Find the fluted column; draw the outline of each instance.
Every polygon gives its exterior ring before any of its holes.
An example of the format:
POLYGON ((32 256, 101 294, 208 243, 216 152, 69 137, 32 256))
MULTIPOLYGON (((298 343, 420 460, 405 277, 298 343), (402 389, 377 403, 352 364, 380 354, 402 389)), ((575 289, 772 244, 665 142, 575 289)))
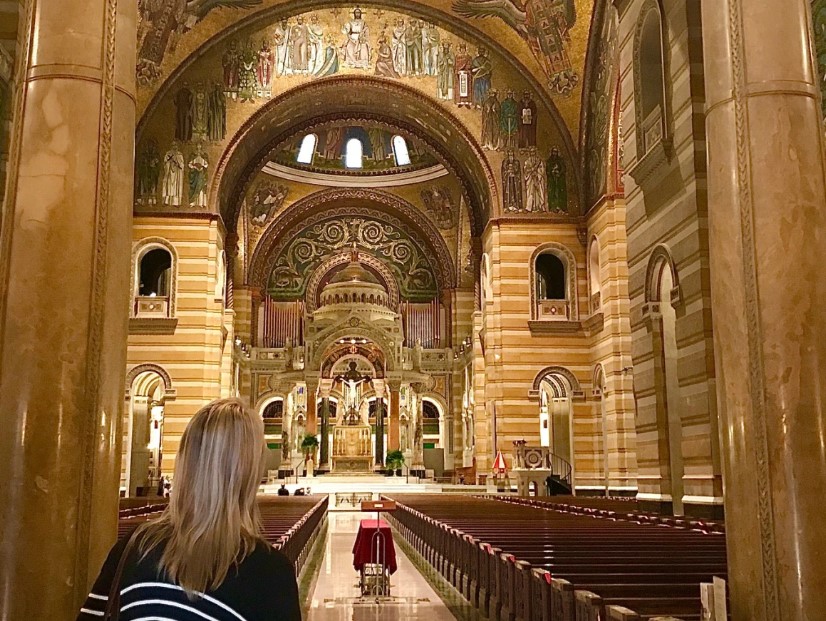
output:
POLYGON ((123 404, 128 309, 135 116, 136 3, 123 0, 28 0, 21 30, 19 89, 16 94, 7 190, 0 249, 0 437, 0 620, 73 619, 116 534, 120 456, 120 423, 123 404))
POLYGON ((707 107, 709 215, 715 349, 720 387, 718 391, 725 462, 725 498, 733 620, 738 621, 788 621, 818 618, 826 608, 826 572, 822 506, 826 493, 826 473, 824 401, 826 394, 826 278, 822 275, 826 259, 826 178, 824 174, 823 133, 817 77, 814 67, 807 0, 718 0, 702 3, 707 107))

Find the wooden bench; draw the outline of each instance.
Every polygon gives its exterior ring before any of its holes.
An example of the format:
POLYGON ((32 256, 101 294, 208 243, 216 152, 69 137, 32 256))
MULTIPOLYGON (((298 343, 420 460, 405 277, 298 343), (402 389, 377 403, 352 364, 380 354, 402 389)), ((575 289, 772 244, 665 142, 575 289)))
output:
POLYGON ((505 621, 580 621, 613 618, 625 621, 675 615, 687 621, 700 618, 700 584, 727 573, 725 536, 678 520, 642 522, 617 518, 601 509, 597 512, 559 511, 548 507, 483 498, 463 498, 461 502, 437 496, 390 495, 401 505, 390 520, 407 540, 475 606, 490 618, 505 621))

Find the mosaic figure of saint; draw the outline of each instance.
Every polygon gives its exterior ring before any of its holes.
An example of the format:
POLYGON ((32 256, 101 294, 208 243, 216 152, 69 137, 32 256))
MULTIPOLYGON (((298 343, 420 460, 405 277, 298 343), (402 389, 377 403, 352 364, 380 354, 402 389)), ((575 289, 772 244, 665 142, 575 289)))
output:
POLYGON ((247 101, 254 102, 257 91, 257 81, 256 72, 258 60, 258 55, 250 40, 241 56, 241 62, 238 95, 239 100, 243 102, 247 101))
POLYGON ((439 69, 437 79, 437 95, 439 99, 446 100, 452 100, 454 96, 454 81, 455 59, 452 51, 450 42, 443 42, 439 60, 439 69))
POLYGON ((467 51, 467 47, 465 43, 460 43, 457 48, 457 52, 454 59, 455 74, 454 93, 454 101, 458 107, 471 107, 472 103, 472 61, 471 57, 467 51))
POLYGON ((392 48, 388 42, 386 36, 382 35, 378 42, 377 53, 377 57, 375 69, 375 75, 393 78, 399 78, 400 76, 395 67, 393 61, 393 52, 392 48))
POLYGON ((524 174, 526 201, 524 209, 528 212, 544 212, 547 208, 547 195, 548 183, 546 172, 545 162, 540 158, 536 147, 531 147, 524 163, 524 174))
POLYGON ((286 75, 289 65, 290 36, 291 32, 287 19, 282 19, 275 28, 273 35, 276 52, 276 66, 275 71, 277 76, 286 75))
POLYGON ((178 142, 176 140, 164 157, 164 168, 162 190, 163 205, 176 207, 181 205, 183 197, 184 186, 185 166, 184 156, 180 149, 178 142))
POLYGON ((257 73, 257 80, 260 88, 259 92, 259 96, 270 97, 275 66, 276 56, 275 51, 271 48, 267 39, 263 39, 261 48, 258 52, 257 73))
POLYGON ((222 141, 226 135, 226 99, 222 85, 216 82, 213 86, 212 90, 209 95, 208 104, 207 129, 208 139, 211 141, 222 141))
POLYGON ((526 149, 536 146, 537 130, 537 107, 529 91, 525 91, 520 105, 519 116, 519 149, 526 149))
POLYGON ((424 73, 429 76, 436 76, 438 73, 438 62, 441 39, 440 30, 432 23, 428 23, 422 29, 423 53, 424 73))
POLYGON ((406 61, 407 57, 406 36, 406 26, 403 18, 398 18, 394 26, 392 37, 391 47, 393 55, 393 64, 396 71, 400 76, 407 76, 407 66, 406 61))
POLYGON ((174 101, 176 112, 175 139, 181 142, 187 142, 192 140, 193 132, 193 93, 185 82, 183 86, 175 95, 174 101))
POLYGON ((192 156, 188 165, 189 171, 189 194, 190 206, 195 207, 207 207, 207 189, 208 161, 200 144, 192 156))
POLYGON ((518 145, 519 117, 519 106, 514 97, 514 92, 511 90, 507 90, 506 97, 501 103, 500 116, 500 147, 503 149, 515 149, 518 145))
POLYGON ((136 189, 136 194, 139 202, 143 204, 154 205, 157 201, 157 191, 160 178, 161 168, 161 160, 157 143, 154 139, 150 139, 142 150, 137 162, 136 189))
POLYGON ((369 29, 367 24, 363 18, 361 9, 357 8, 353 10, 353 19, 344 24, 342 28, 342 33, 346 35, 347 39, 343 47, 344 53, 344 61, 346 65, 353 68, 364 69, 368 68, 370 55, 369 40, 369 29))
POLYGON ((324 57, 323 62, 318 70, 313 74, 317 77, 322 77, 336 74, 339 70, 339 54, 334 43, 332 36, 326 34, 324 42, 324 57))
POLYGON ((203 141, 207 139, 208 135, 208 96, 204 84, 199 84, 194 91, 192 101, 192 139, 195 141, 203 141))
POLYGON ((239 49, 237 40, 231 40, 228 45, 222 58, 223 78, 225 91, 228 97, 237 98, 240 77, 241 53, 239 49))
POLYGON ((471 66, 471 70, 473 82, 473 103, 475 108, 481 108, 486 100, 488 92, 491 86, 492 76, 492 64, 485 48, 479 48, 477 55, 472 61, 471 66))
POLYGON ((505 212, 523 212, 522 183, 521 164, 517 158, 515 150, 508 149, 502 164, 503 208, 505 212))
POLYGON ((294 73, 307 73, 309 68, 310 43, 309 28, 305 23, 302 15, 298 15, 296 22, 292 27, 290 38, 290 67, 294 73))
POLYGON ((315 75, 322 67, 325 61, 325 49, 323 28, 317 15, 312 15, 307 30, 309 41, 309 62, 308 73, 315 75))
POLYGON ((485 100, 482 105, 482 132, 481 141, 484 148, 491 150, 498 150, 500 146, 500 128, 501 106, 496 89, 489 89, 485 100))
POLYGON ((411 19, 407 27, 405 35, 406 51, 406 64, 408 76, 421 76, 423 73, 424 60, 423 62, 423 49, 422 32, 420 24, 417 19, 411 19))
POLYGON ((547 197, 550 211, 558 213, 568 213, 568 207, 566 167, 566 163, 564 158, 557 147, 553 147, 547 160, 546 165, 548 188, 547 197))

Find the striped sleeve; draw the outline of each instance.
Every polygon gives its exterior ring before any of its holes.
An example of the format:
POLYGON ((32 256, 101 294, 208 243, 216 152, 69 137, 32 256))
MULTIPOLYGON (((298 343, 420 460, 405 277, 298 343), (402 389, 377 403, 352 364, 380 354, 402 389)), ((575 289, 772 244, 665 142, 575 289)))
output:
POLYGON ((93 621, 101 619, 104 615, 112 582, 119 561, 129 537, 124 537, 115 544, 111 550, 89 595, 80 610, 77 621, 93 621))

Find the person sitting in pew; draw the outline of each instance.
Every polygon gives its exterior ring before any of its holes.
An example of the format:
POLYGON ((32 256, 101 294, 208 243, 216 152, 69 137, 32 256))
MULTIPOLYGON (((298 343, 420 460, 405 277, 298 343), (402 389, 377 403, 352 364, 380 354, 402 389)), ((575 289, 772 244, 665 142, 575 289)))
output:
POLYGON ((279 496, 289 496, 290 494, 289 490, 286 488, 285 484, 281 484, 280 488, 278 489, 277 494, 279 496))
POLYGON ((162 516, 140 526, 113 547, 77 619, 83 621, 114 618, 124 621, 149 618, 182 621, 198 618, 220 621, 302 621, 294 566, 286 557, 266 542, 262 535, 256 496, 264 467, 265 444, 263 420, 244 406, 238 398, 212 401, 194 415, 183 434, 175 469, 176 490, 162 516))
POLYGON ((305 492, 304 488, 297 488, 294 493, 294 496, 305 496, 305 492))

